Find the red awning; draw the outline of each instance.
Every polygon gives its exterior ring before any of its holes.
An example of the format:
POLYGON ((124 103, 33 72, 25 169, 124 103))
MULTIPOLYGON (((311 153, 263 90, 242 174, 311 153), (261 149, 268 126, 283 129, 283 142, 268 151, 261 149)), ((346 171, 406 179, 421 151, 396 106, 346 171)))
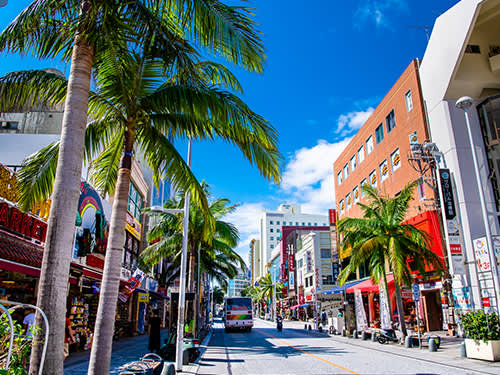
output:
POLYGON ((12 262, 27 266, 34 267, 39 269, 41 266, 43 255, 43 247, 32 242, 11 234, 0 229, 0 258, 12 262))
POLYGON ((297 305, 290 306, 290 308, 288 309, 293 310, 299 307, 298 303, 297 305))
MULTIPOLYGON (((372 280, 368 279, 355 285, 347 289, 346 288, 346 293, 354 293, 356 289, 362 292, 378 292, 379 288, 377 284, 374 284, 372 280)), ((388 274, 387 276, 387 280, 389 288, 389 289, 393 289, 394 287, 394 278, 393 274, 388 274)))

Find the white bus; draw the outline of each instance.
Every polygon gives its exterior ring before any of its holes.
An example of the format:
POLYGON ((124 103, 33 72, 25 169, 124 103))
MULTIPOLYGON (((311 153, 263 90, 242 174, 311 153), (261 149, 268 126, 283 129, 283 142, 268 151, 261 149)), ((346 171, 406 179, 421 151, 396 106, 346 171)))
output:
POLYGON ((248 297, 226 297, 224 301, 224 322, 225 330, 228 331, 231 329, 242 329, 250 332, 253 326, 252 302, 252 298, 248 297))

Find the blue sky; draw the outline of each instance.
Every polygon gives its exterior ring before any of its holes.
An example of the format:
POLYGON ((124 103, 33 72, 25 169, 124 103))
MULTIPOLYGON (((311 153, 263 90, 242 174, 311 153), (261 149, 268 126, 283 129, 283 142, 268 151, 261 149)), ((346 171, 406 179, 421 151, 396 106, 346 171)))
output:
MULTIPOLYGON (((250 74, 238 69, 232 69, 240 80, 245 91, 242 97, 252 109, 266 118, 279 131, 280 149, 285 158, 282 168, 283 181, 280 186, 268 184, 241 156, 235 148, 222 142, 195 144, 193 151, 193 168, 199 179, 204 179, 211 185, 214 196, 227 198, 242 205, 228 220, 236 224, 240 230, 241 240, 238 251, 247 258, 249 240, 258 234, 258 214, 263 209, 276 209, 279 204, 285 202, 303 203, 303 212, 327 214, 327 210, 334 207, 333 162, 413 58, 422 58, 426 45, 425 29, 411 26, 433 26, 436 17, 458 2, 457 0, 316 0, 312 2, 293 0, 251 0, 247 3, 255 9, 256 19, 262 32, 268 58, 263 75, 250 74)), ((0 75, 13 70, 54 67, 68 73, 70 67, 60 62, 39 62, 27 57, 0 55, 0 75)), ((0 9, 0 29, 4 28, 30 1, 22 0, 10 0, 6 6, 0 9)), ((230 3, 242 4, 235 0, 230 3)))

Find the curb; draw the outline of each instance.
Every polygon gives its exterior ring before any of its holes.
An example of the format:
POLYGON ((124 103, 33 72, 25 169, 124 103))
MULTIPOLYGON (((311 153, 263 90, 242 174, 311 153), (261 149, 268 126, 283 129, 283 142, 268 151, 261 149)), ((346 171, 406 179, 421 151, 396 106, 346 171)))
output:
POLYGON ((210 341, 213 331, 212 332, 213 328, 212 326, 210 330, 208 333, 203 340, 203 341, 200 345, 199 350, 200 352, 198 358, 190 365, 184 365, 181 373, 179 374, 197 374, 199 370, 201 360, 205 351, 206 351, 208 344, 210 341))

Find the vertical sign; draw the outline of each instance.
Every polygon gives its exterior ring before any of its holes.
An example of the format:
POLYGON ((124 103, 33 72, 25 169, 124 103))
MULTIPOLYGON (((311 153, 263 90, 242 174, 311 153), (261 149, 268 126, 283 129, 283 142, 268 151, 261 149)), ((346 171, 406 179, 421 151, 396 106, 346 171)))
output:
POLYGON ((443 200, 442 204, 444 205, 446 218, 448 220, 454 219, 456 216, 455 206, 452 187, 449 169, 440 169, 439 171, 443 200))

